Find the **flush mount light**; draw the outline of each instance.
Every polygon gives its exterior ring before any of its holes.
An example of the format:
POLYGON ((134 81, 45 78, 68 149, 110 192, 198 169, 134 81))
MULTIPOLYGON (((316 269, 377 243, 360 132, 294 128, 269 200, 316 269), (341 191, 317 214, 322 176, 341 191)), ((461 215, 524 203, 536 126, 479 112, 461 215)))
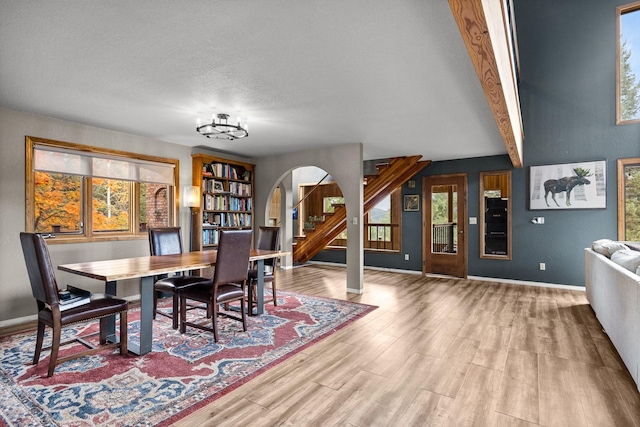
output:
POLYGON ((199 119, 196 130, 201 134, 208 138, 225 139, 232 140, 244 138, 248 136, 247 123, 241 124, 240 119, 238 119, 237 124, 229 123, 230 116, 228 114, 220 113, 213 116, 210 123, 201 125, 199 119), (216 116, 218 120, 216 123, 216 116))

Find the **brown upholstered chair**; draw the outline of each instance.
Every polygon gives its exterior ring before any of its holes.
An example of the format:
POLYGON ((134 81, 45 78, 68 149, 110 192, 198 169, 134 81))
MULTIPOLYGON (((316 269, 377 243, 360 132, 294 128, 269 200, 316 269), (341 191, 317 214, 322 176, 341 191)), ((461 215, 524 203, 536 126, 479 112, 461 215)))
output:
POLYGON ((127 317, 128 301, 103 294, 94 294, 88 303, 61 311, 59 303, 59 292, 52 263, 48 251, 47 244, 40 234, 21 232, 20 237, 33 295, 36 300, 38 309, 38 320, 36 346, 33 361, 34 365, 38 363, 41 354, 45 329, 46 325, 52 328, 52 341, 50 359, 48 370, 48 377, 52 376, 56 365, 72 359, 91 354, 110 348, 119 347, 121 355, 127 355, 127 317), (87 336, 75 338, 61 343, 61 331, 63 326, 94 319, 100 319, 99 346, 95 346, 85 340, 87 336), (119 342, 107 344, 106 329, 107 317, 119 313, 120 318, 120 338, 119 342), (59 347, 75 341, 87 346, 87 350, 63 357, 58 359, 59 347))
MULTIPOLYGON (((154 285, 154 320, 158 314, 171 318, 173 329, 178 329, 179 313, 179 293, 185 288, 200 283, 210 283, 209 279, 199 276, 194 276, 182 274, 181 275, 166 277, 159 277, 154 285), (167 312, 157 309, 158 293, 160 292, 167 293, 172 295, 172 312, 167 312)), ((148 230, 150 250, 150 255, 164 255, 179 254, 183 252, 180 227, 166 227, 164 228, 152 228, 148 230)))
MULTIPOLYGON (((261 226, 258 230, 258 235, 256 245, 256 249, 271 250, 279 250, 280 227, 273 227, 261 226)), ((272 298, 263 300, 265 303, 272 302, 277 307, 276 282, 276 273, 278 258, 264 259, 265 272, 264 270, 264 284, 271 283, 272 293, 272 298)), ((254 267, 248 270, 248 290, 247 295, 249 312, 253 314, 253 308, 257 303, 257 278, 258 272, 254 267)))
POLYGON ((219 305, 236 301, 240 302, 241 319, 226 313, 219 313, 242 322, 244 331, 246 331, 246 318, 244 302, 244 285, 246 281, 251 247, 252 230, 221 230, 213 279, 206 284, 198 284, 184 289, 180 294, 180 333, 186 332, 186 327, 190 326, 213 332, 215 342, 218 341, 217 319, 219 312, 219 305), (208 304, 208 311, 212 316, 212 328, 207 327, 204 323, 186 322, 186 306, 187 300, 192 300, 208 304))

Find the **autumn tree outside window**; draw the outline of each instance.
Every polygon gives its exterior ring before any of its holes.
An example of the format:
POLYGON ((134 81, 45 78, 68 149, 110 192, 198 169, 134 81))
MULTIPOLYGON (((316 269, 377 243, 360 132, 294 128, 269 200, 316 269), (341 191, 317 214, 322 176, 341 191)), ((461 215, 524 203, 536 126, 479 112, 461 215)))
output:
POLYGON ((176 203, 175 185, 178 175, 178 161, 174 160, 58 141, 26 137, 27 230, 56 236, 56 241, 83 241, 131 238, 140 238, 149 226, 174 226, 176 203))

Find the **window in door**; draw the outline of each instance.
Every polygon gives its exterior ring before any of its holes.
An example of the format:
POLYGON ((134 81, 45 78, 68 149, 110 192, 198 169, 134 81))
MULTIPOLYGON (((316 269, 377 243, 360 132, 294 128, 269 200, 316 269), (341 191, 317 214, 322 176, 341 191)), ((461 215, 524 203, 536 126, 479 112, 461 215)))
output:
POLYGON ((431 241, 433 253, 457 253, 457 240, 458 236, 457 227, 457 218, 458 214, 457 209, 458 203, 457 198, 458 194, 457 185, 437 185, 432 187, 431 192, 431 212, 432 234, 431 241))

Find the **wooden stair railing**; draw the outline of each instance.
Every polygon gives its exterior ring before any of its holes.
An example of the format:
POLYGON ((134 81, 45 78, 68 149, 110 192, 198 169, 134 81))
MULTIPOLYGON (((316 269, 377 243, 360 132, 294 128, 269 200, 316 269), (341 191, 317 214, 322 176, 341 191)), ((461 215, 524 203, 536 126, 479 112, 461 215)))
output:
MULTIPOLYGON (((425 167, 429 165, 432 161, 420 161, 421 156, 412 156, 408 157, 400 157, 391 159, 390 163, 379 167, 379 175, 369 176, 363 192, 364 205, 363 209, 365 214, 372 209, 383 199, 425 167)), ((319 222, 313 230, 306 230, 304 238, 298 237, 294 248, 293 255, 294 263, 305 263, 322 250, 342 232, 346 229, 346 206, 336 204, 334 214, 325 216, 324 222, 319 222)))

